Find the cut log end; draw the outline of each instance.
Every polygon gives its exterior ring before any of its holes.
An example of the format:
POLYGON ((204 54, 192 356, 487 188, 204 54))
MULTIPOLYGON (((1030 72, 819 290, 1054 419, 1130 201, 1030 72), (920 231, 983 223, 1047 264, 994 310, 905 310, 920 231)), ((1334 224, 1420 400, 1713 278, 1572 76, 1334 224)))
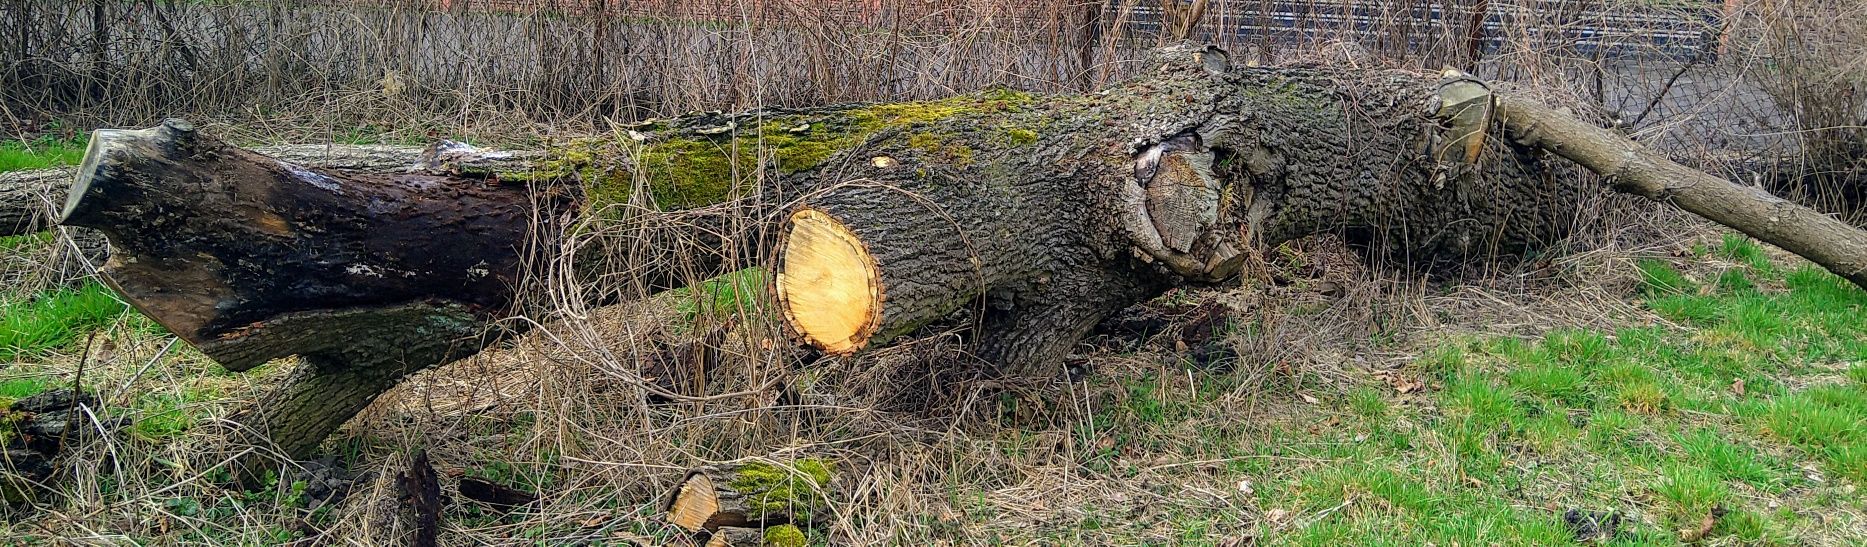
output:
POLYGON ((696 531, 708 527, 721 512, 718 494, 712 481, 706 474, 694 473, 689 476, 678 489, 668 508, 668 522, 687 530, 696 531))
POLYGON ((812 209, 803 209, 792 214, 781 250, 779 271, 775 284, 776 296, 790 325, 811 345, 831 354, 848 354, 864 347, 881 322, 883 290, 879 268, 867 247, 849 227, 824 212, 812 209))
POLYGON ((110 172, 117 170, 130 170, 130 163, 155 159, 179 160, 187 151, 179 149, 191 142, 195 129, 191 123, 177 119, 170 119, 157 126, 139 130, 101 129, 93 131, 86 151, 58 218, 58 223, 91 227, 88 223, 92 214, 115 205, 109 200, 120 197, 121 191, 108 186, 128 174, 110 172))

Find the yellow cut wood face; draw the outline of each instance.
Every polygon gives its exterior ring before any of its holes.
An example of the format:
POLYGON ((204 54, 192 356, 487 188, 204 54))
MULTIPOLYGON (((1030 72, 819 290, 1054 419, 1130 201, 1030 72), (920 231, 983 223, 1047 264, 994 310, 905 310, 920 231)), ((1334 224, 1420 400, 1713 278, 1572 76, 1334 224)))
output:
POLYGON ((670 523, 691 531, 701 529, 719 508, 718 495, 710 479, 700 474, 694 474, 680 486, 680 490, 676 495, 668 511, 668 519, 670 523))
POLYGON ((882 305, 882 289, 876 264, 866 247, 849 228, 829 215, 813 209, 804 209, 792 214, 781 256, 782 263, 775 282, 778 299, 790 326, 810 344, 828 353, 845 354, 861 349, 880 324, 882 305))

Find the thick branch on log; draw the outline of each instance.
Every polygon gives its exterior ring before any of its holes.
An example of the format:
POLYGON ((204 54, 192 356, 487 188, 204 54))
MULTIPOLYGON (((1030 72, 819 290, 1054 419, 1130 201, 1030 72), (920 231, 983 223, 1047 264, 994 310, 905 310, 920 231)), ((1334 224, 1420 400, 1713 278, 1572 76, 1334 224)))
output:
MULTIPOLYGON (((464 173, 523 170, 542 155, 537 152, 504 152, 493 154, 475 153, 460 145, 445 141, 429 147, 389 145, 287 145, 253 148, 254 152, 286 162, 310 167, 351 171, 387 173, 420 171, 432 174, 464 173)), ((0 173, 0 237, 36 232, 49 228, 74 178, 76 167, 0 173)))
POLYGON ((1801 256, 1867 290, 1867 232, 1838 219, 1749 186, 1745 186, 1679 164, 1631 140, 1528 99, 1507 94, 1500 96, 1499 105, 1504 122, 1521 142, 1556 153, 1606 177, 1614 190, 1668 203, 1801 256))

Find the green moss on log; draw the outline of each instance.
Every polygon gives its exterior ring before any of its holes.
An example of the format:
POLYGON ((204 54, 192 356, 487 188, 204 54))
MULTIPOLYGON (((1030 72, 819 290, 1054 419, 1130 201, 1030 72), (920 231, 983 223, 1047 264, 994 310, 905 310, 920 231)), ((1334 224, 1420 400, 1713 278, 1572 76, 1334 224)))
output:
POLYGON ((808 543, 807 537, 799 527, 789 524, 784 524, 765 529, 763 536, 763 544, 768 547, 805 547, 808 543))
MULTIPOLYGON (((585 137, 547 148, 546 156, 530 172, 508 174, 502 178, 517 180, 575 180, 584 187, 588 212, 612 211, 618 205, 630 204, 639 189, 646 189, 654 205, 663 209, 686 209, 719 203, 731 199, 765 167, 782 174, 792 174, 816 169, 839 152, 862 145, 885 131, 897 131, 964 117, 1003 119, 1036 99, 1028 93, 999 89, 938 100, 849 106, 797 112, 775 112, 768 116, 735 119, 731 130, 695 126, 702 117, 650 121, 632 127, 633 137, 585 137)), ((933 156, 963 166, 971 162, 974 150, 960 142, 924 132, 915 135, 933 156)), ((1024 129, 1026 142, 1035 142, 1036 133, 1024 129)))
POLYGON ((1023 128, 1014 128, 1007 130, 1006 135, 1008 143, 1015 147, 1021 147, 1033 144, 1037 141, 1038 135, 1035 131, 1023 128))
POLYGON ((828 485, 832 470, 831 464, 823 460, 811 458, 794 461, 788 469, 761 462, 748 463, 738 469, 730 483, 732 488, 746 496, 748 506, 757 518, 764 519, 773 516, 788 516, 792 522, 809 522, 812 510, 826 504, 820 491, 828 485))

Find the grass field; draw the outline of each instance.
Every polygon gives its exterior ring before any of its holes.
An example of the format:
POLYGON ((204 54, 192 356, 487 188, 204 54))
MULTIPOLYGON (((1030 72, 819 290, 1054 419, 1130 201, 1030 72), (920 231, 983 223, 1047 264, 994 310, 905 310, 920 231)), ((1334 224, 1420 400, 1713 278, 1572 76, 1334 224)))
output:
MULTIPOLYGON (((1669 545, 1702 539, 1719 544, 1849 544, 1867 540, 1862 497, 1855 493, 1867 473, 1867 294, 1818 268, 1776 266, 1750 241, 1731 235, 1701 256, 1731 263, 1714 277, 1692 280, 1665 262, 1643 261, 1640 301, 1674 325, 1632 325, 1610 331, 1560 330, 1538 339, 1481 336, 1448 341, 1371 383, 1300 405, 1286 419, 1264 424, 1236 423, 1211 411, 1231 386, 1209 384, 1192 388, 1155 378, 1130 379, 1128 400, 1097 417, 1098 434, 1117 440, 1087 464, 1116 474, 1149 472, 1129 454, 1166 466, 1215 461, 1213 483, 1234 510, 1213 511, 1195 496, 1167 494, 1162 526, 1182 531, 1178 537, 1160 538, 1156 527, 1143 527, 1123 541, 1163 544, 1221 544, 1249 536, 1303 545, 1570 545, 1580 537, 1576 521, 1616 519, 1614 530, 1596 538, 1618 545, 1669 545)), ((1129 516, 1091 513, 1080 524, 1087 529, 1134 524, 1129 516)))

